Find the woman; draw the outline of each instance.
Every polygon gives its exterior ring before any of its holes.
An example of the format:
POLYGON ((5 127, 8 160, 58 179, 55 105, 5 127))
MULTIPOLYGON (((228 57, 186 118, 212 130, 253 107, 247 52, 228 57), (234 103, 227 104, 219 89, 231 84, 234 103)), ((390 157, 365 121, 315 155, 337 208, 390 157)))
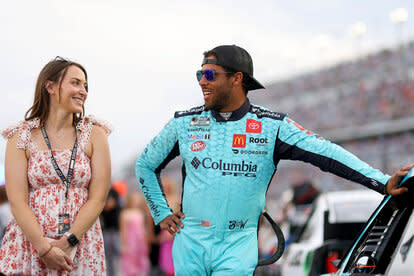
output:
POLYGON ((85 70, 80 64, 57 57, 46 65, 39 74, 36 86, 33 106, 26 112, 25 120, 3 131, 2 135, 8 139, 5 162, 6 188, 14 218, 7 227, 0 253, 0 272, 9 275, 50 275, 60 273, 64 275, 105 275, 105 258, 102 234, 98 217, 103 208, 110 185, 110 157, 107 136, 112 130, 106 124, 92 117, 84 117, 84 103, 88 95, 87 74, 85 70))
POLYGON ((147 208, 144 197, 137 192, 134 192, 127 195, 125 206, 120 215, 120 226, 121 248, 121 269, 124 276, 141 276, 148 275, 150 266, 148 247, 149 243, 148 236, 148 222, 145 220, 146 216, 147 208))

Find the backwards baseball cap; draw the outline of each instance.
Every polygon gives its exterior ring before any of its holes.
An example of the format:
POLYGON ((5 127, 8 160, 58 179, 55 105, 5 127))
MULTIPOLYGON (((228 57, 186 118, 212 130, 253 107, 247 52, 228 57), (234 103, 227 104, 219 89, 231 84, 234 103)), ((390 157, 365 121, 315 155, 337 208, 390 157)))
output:
POLYGON ((235 45, 222 45, 210 50, 215 53, 217 59, 203 59, 202 66, 205 64, 213 64, 218 65, 229 68, 238 72, 244 73, 243 76, 247 78, 247 91, 261 89, 265 87, 257 81, 253 76, 253 64, 252 59, 248 52, 242 48, 235 45))

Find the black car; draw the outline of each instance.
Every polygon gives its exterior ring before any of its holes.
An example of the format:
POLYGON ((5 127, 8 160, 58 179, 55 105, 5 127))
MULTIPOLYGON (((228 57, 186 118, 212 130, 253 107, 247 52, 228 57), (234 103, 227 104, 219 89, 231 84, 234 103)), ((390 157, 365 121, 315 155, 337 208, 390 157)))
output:
POLYGON ((414 275, 414 216, 413 212, 414 202, 414 169, 411 169, 408 174, 403 180, 401 185, 408 187, 408 192, 399 196, 385 196, 383 200, 365 225, 362 231, 340 263, 338 272, 324 275, 335 275, 339 276, 354 275, 394 275, 403 276, 414 275))

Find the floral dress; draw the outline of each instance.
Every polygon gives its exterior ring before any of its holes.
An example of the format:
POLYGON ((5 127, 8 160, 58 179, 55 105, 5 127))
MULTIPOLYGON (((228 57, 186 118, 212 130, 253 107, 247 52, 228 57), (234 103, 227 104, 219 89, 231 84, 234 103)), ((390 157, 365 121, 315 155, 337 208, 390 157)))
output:
MULTIPOLYGON (((10 138, 14 133, 18 133, 17 149, 29 149, 30 155, 28 162, 29 205, 33 212, 44 236, 59 240, 58 229, 58 213, 64 213, 64 200, 66 188, 57 174, 51 162, 49 150, 40 150, 31 137, 31 129, 40 127, 40 119, 35 119, 28 121, 23 121, 1 132, 5 138, 10 138)), ((49 270, 41 260, 38 253, 22 232, 15 219, 12 219, 7 227, 0 250, 0 271, 6 275, 49 275, 56 274, 57 270, 49 270)), ((80 209, 88 199, 88 188, 91 178, 91 167, 90 160, 85 151, 93 125, 100 125, 106 132, 108 136, 112 129, 107 122, 98 120, 91 115, 82 119, 77 125, 78 145, 73 177, 68 194, 67 212, 70 216, 71 225, 80 209)), ((61 275, 105 275, 106 273, 103 238, 100 224, 98 218, 92 226, 79 240, 74 261, 73 271, 61 275)), ((53 150, 53 154, 62 172, 67 175, 72 148, 63 150, 53 150)))

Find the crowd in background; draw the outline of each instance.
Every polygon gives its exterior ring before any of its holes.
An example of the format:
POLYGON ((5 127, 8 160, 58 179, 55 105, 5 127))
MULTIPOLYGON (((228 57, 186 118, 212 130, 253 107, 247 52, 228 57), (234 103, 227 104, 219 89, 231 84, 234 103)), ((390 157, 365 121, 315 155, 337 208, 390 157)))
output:
POLYGON ((377 54, 371 55, 358 60, 340 64, 324 70, 304 75, 285 81, 275 83, 268 86, 267 92, 256 95, 256 101, 265 103, 270 109, 288 113, 298 122, 306 121, 306 127, 320 131, 342 127, 367 124, 381 120, 387 120, 413 116, 414 111, 411 107, 414 102, 414 82, 413 78, 414 68, 414 42, 399 50, 384 50, 377 54))
MULTIPOLYGON (((105 244, 105 249, 107 264, 107 272, 108 276, 115 275, 133 276, 140 275, 144 275, 163 276, 174 275, 174 269, 172 259, 172 252, 173 236, 167 232, 154 225, 152 217, 141 192, 136 189, 130 189, 131 191, 122 190, 114 184, 109 193, 107 201, 101 216, 101 220, 105 244)), ((168 200, 170 207, 175 211, 179 210, 180 206, 180 200, 177 191, 177 186, 170 178, 162 178, 164 192, 168 200)))
MULTIPOLYGON (((351 61, 339 64, 329 68, 303 75, 284 81, 279 81, 268 86, 265 93, 248 94, 256 104, 262 105, 274 111, 288 113, 291 118, 307 129, 320 134, 335 130, 357 127, 362 127, 381 122, 391 123, 395 120, 414 117, 414 50, 414 41, 397 49, 391 50, 386 50, 351 61)), ((344 147, 374 167, 381 169, 386 173, 391 173, 405 164, 412 163, 414 136, 412 129, 401 133, 344 141, 339 144, 344 147)), ((269 190, 270 198, 277 198, 283 190, 289 187, 291 172, 298 168, 316 182, 322 191, 341 189, 353 189, 361 186, 330 174, 323 173, 318 169, 306 164, 300 165, 296 162, 281 161, 278 171, 269 190)))

